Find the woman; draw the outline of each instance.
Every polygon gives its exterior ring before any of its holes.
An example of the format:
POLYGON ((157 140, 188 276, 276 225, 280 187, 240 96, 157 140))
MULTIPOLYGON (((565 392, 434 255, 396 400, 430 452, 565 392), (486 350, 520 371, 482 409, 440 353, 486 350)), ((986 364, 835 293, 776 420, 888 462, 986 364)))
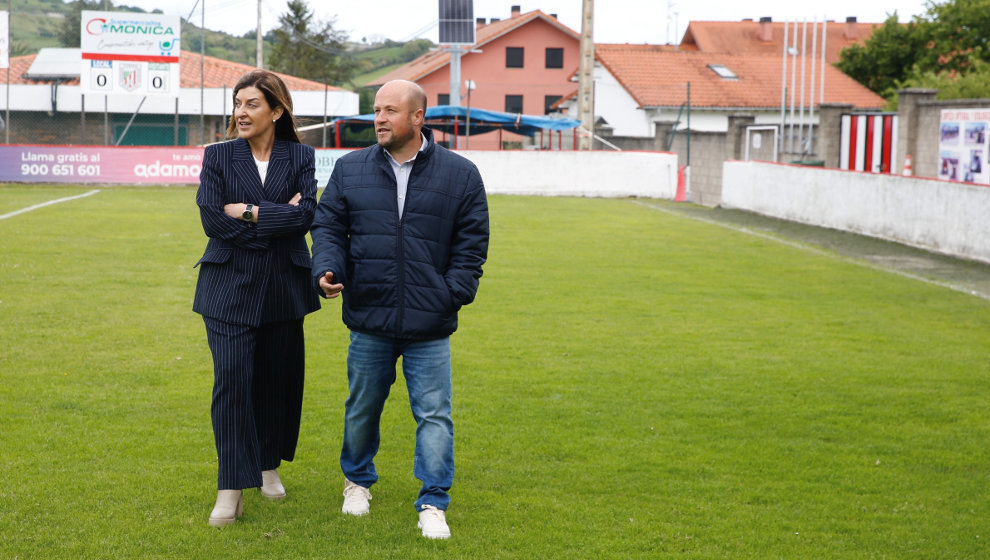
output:
POLYGON ((232 141, 206 146, 197 198, 204 230, 209 239, 200 267, 193 310, 203 316, 214 365, 214 382, 211 415, 218 458, 218 496, 208 524, 219 527, 235 522, 242 511, 242 488, 261 487, 262 496, 278 500, 286 495, 276 469, 282 460, 292 461, 299 432, 304 373, 303 316, 320 308, 310 283, 311 260, 305 237, 314 217, 316 185, 314 148, 301 144, 295 130, 290 93, 281 79, 270 71, 258 70, 244 74, 233 90, 234 109, 226 134, 232 141))

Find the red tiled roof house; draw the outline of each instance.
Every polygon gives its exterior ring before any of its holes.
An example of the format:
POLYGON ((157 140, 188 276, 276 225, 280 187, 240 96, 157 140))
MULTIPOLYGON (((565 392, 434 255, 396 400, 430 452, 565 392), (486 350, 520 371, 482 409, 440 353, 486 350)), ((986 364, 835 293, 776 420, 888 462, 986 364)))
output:
MULTIPOLYGON (((492 18, 490 22, 479 21, 476 30, 476 40, 470 51, 461 56, 461 106, 469 105, 464 82, 471 79, 477 87, 471 93, 470 106, 489 110, 542 116, 551 111, 551 106, 572 91, 575 85, 569 80, 578 68, 579 34, 559 22, 554 15, 537 10, 522 13, 519 6, 512 6, 511 18, 501 20, 492 18)), ((405 65, 367 84, 376 88, 388 81, 398 79, 414 81, 425 89, 430 106, 449 104, 450 84, 450 53, 442 50, 436 50, 425 54, 405 65)), ((499 134, 493 133, 472 136, 466 143, 462 137, 458 147, 476 149, 498 149, 499 134)), ((520 136, 504 133, 501 137, 504 142, 522 140, 520 136)))
MULTIPOLYGON (((743 112, 754 115, 757 123, 779 123, 781 118, 782 77, 783 57, 757 54, 731 54, 672 50, 670 46, 615 44, 597 44, 596 48, 595 89, 596 120, 605 121, 616 136, 652 137, 655 133, 655 123, 679 120, 685 126, 687 117, 682 108, 688 100, 688 86, 690 82, 691 128, 695 130, 726 131, 729 115, 743 112)), ((885 101, 831 65, 825 65, 824 103, 844 102, 865 109, 880 109, 885 101)), ((811 68, 808 62, 804 91, 804 110, 809 114, 812 101, 811 68)), ((815 69, 814 105, 820 105, 821 65, 815 69)), ((571 98, 560 106, 569 110, 575 108, 576 102, 571 98)))

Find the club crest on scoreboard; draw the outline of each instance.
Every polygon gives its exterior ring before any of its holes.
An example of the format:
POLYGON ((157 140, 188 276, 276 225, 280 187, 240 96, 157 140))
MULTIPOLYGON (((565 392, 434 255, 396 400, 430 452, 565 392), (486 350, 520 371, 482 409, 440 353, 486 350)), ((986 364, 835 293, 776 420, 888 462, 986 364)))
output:
POLYGON ((142 65, 133 63, 120 63, 119 84, 122 89, 128 92, 136 91, 143 87, 142 65))

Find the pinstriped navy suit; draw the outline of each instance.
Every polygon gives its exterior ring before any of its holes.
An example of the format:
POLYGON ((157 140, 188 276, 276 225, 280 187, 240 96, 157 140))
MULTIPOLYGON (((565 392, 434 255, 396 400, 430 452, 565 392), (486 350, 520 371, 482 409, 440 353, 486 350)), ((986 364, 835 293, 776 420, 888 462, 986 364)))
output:
POLYGON ((197 265, 200 269, 192 309, 203 316, 213 357, 215 378, 211 414, 218 456, 218 489, 254 488, 262 484, 261 471, 277 468, 281 460, 293 460, 298 435, 303 391, 304 365, 303 316, 320 308, 318 298, 311 288, 311 260, 305 237, 313 219, 316 203, 315 157, 313 147, 275 139, 264 186, 247 141, 238 139, 206 147, 197 198, 204 230, 210 241, 197 265), (258 208, 258 224, 231 218, 224 213, 225 203, 250 203, 258 208), (296 193, 302 194, 298 206, 287 204, 296 193))

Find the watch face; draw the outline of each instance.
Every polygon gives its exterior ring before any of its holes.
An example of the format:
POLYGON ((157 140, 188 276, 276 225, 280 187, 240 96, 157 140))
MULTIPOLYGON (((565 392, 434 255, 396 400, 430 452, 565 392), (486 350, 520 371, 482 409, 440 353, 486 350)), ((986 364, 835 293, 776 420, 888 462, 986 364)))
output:
POLYGON ((242 215, 242 219, 247 220, 251 220, 253 217, 253 213, 250 211, 244 211, 242 215))

